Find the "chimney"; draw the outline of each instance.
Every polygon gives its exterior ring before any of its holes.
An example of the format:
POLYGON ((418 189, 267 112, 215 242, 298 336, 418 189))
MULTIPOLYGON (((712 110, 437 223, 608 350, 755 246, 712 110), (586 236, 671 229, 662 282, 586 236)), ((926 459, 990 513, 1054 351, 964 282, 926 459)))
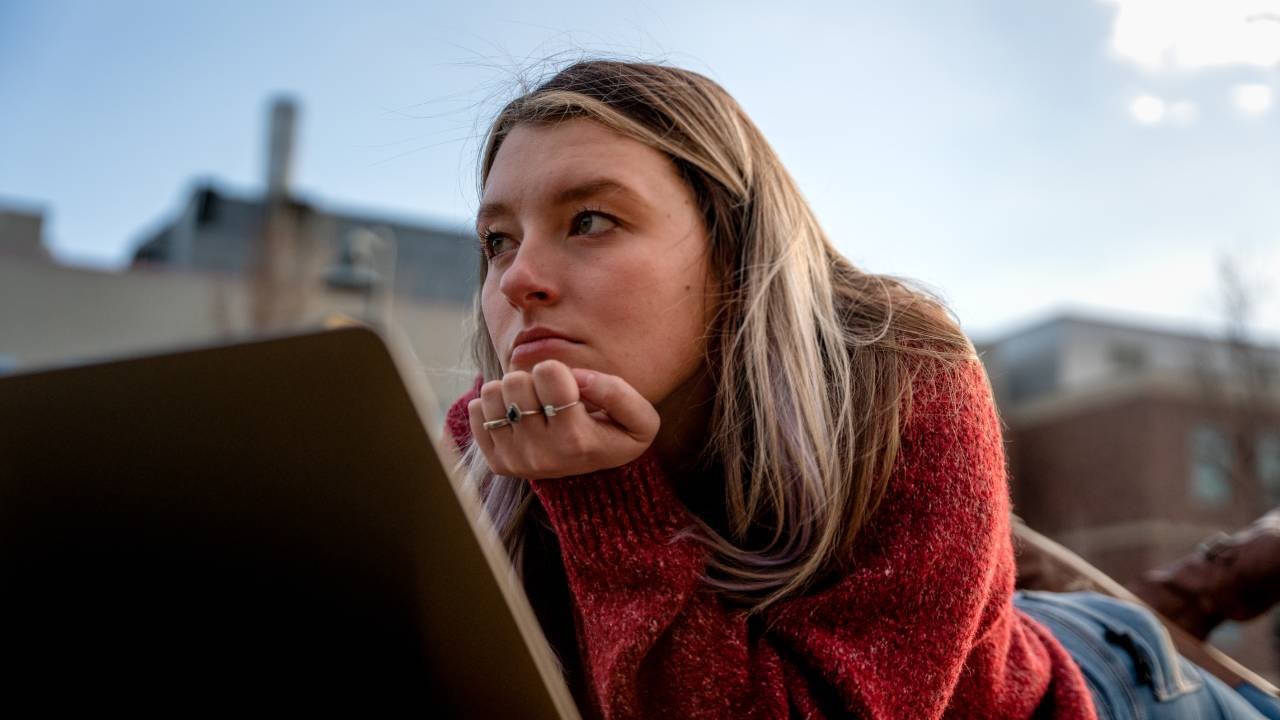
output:
POLYGON ((42 242, 43 211, 35 208, 0 207, 0 250, 30 257, 48 257, 42 242))
POLYGON ((296 103, 290 98, 278 97, 271 102, 267 162, 267 197, 273 200, 287 199, 289 193, 290 178, 297 111, 296 103))

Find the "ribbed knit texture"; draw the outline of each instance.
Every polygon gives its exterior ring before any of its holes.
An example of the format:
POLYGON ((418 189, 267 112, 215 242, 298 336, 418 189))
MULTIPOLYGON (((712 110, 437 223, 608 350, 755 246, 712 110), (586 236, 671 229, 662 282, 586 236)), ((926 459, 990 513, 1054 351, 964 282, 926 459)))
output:
MULTIPOLYGON (((588 703, 582 712, 606 718, 1048 718, 1095 719, 1092 700, 1078 666, 1048 631, 1013 607, 1014 570, 1008 489, 999 423, 981 365, 971 361, 954 382, 918 382, 886 498, 857 539, 853 572, 818 592, 780 602, 749 624, 743 611, 727 608, 701 580, 709 552, 695 541, 673 537, 692 520, 650 452, 621 467, 574 477, 531 481, 555 532, 570 587, 588 703)), ((448 426, 460 446, 471 441, 465 406, 475 390, 454 404, 448 426)))

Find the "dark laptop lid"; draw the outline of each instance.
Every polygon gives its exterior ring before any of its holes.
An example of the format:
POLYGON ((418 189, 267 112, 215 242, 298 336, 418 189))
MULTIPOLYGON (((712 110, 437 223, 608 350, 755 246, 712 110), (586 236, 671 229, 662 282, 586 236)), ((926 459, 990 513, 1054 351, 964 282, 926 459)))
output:
POLYGON ((268 702, 317 706, 352 702, 389 703, 438 716, 554 718, 577 716, 535 620, 488 528, 473 521, 474 497, 456 492, 419 411, 432 401, 409 391, 387 345, 373 330, 353 327, 0 378, 0 647, 6 669, 0 679, 6 698, 41 697, 51 707, 81 701, 100 708, 268 702))

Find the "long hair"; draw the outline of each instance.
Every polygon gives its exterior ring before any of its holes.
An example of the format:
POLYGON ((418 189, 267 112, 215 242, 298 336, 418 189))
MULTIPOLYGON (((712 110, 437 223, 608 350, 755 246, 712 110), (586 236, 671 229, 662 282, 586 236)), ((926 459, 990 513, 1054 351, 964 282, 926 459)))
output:
MULTIPOLYGON (((835 250, 777 155, 737 103, 716 82, 694 72, 660 65, 597 60, 570 64, 541 85, 508 103, 490 125, 478 172, 482 191, 499 148, 512 129, 522 124, 549 124, 585 117, 666 154, 694 192, 709 239, 709 264, 721 290, 707 337, 706 368, 716 388, 706 448, 723 474, 723 522, 718 529, 701 517, 686 532, 712 549, 705 582, 755 612, 848 568, 855 540, 886 492, 915 378, 920 371, 945 372, 975 355, 972 345, 939 300, 898 278, 861 272, 835 250)), ((526 481, 493 474, 474 445, 463 455, 462 466, 520 572, 533 495, 526 481)), ((503 374, 477 301, 473 354, 486 381, 503 374)))

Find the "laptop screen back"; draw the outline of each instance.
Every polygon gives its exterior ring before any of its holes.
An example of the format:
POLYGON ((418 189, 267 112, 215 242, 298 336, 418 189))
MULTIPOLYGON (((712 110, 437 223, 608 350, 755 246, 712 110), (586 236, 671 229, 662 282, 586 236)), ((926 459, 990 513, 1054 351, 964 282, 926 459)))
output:
POLYGON ((575 714, 521 594, 495 576, 386 346, 370 329, 346 329, 0 378, 0 650, 6 656, 5 694, 41 696, 54 707, 83 698, 98 707, 239 702, 251 698, 285 704, 388 703, 441 716, 551 718, 575 714))

